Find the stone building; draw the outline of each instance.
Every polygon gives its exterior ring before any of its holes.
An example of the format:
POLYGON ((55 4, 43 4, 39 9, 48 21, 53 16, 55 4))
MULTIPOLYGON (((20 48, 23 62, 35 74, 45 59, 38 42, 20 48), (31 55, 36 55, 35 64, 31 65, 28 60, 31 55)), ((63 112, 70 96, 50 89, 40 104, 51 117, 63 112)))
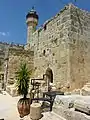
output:
POLYGON ((53 74, 53 82, 56 84, 57 88, 66 87, 67 89, 82 88, 83 86, 86 82, 90 82, 90 56, 90 33, 89 35, 90 29, 90 13, 80 9, 75 6, 71 4, 65 6, 58 14, 45 22, 43 25, 43 27, 41 27, 35 31, 34 32, 32 28, 31 30, 31 26, 35 29, 35 25, 37 25, 38 19, 37 15, 35 11, 33 11, 34 13, 33 22, 29 22, 32 21, 32 15, 27 18, 28 23, 34 23, 33 25, 29 24, 28 27, 28 35, 27 39, 29 39, 27 43, 29 43, 32 50, 34 50, 34 64, 35 72, 34 76, 37 77, 42 77, 48 67, 50 68, 53 74))
MULTIPOLYGON (((26 17, 27 29, 27 45, 23 46, 17 45, 11 45, 7 44, 5 48, 5 44, 3 45, 5 50, 4 51, 6 52, 2 52, 1 53, 2 49, 0 49, 0 56, 4 56, 5 57, 0 57, 0 63, 1 61, 5 64, 3 65, 2 69, 4 73, 4 80, 7 84, 7 81, 12 81, 12 79, 14 79, 15 72, 17 69, 19 64, 22 59, 27 61, 30 66, 31 69, 34 69, 34 78, 42 78, 48 69, 49 70, 49 74, 51 74, 52 82, 55 84, 58 89, 63 88, 72 90, 76 88, 81 88, 88 82, 90 82, 90 53, 90 13, 86 11, 82 10, 71 4, 69 4, 64 7, 58 14, 45 22, 42 27, 41 27, 36 30, 36 27, 38 23, 38 19, 39 17, 36 11, 33 9, 28 13, 26 17), (4 63, 3 60, 3 58, 4 58, 4 63)), ((1 47, 1 42, 0 45, 1 47)))
POLYGON ((24 49, 24 46, 22 45, 13 44, 3 43, 1 41, 0 46, 0 84, 2 84, 2 88, 6 89, 7 86, 12 85, 14 84, 16 76, 16 73, 21 63, 22 62, 26 62, 28 66, 29 70, 32 69, 33 69, 33 58, 34 52, 29 50, 28 51, 24 49))

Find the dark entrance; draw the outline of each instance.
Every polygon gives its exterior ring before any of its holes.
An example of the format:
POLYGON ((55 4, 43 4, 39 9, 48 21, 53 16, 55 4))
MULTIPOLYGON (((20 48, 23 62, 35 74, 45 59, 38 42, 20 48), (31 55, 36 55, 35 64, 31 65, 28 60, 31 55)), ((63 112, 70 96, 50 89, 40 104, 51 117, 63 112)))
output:
POLYGON ((49 67, 46 69, 46 73, 44 73, 48 76, 49 82, 53 83, 53 72, 52 71, 49 67))

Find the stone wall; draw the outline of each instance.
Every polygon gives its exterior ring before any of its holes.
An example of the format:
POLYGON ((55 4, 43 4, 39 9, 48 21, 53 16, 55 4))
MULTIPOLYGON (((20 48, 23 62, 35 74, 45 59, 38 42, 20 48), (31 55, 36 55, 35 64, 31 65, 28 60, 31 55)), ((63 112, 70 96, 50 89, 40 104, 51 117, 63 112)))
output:
POLYGON ((7 79, 8 83, 13 82, 14 79, 15 81, 15 78, 16 74, 15 74, 19 68, 21 63, 21 62, 25 62, 26 63, 29 70, 32 70, 33 68, 33 51, 27 51, 23 49, 20 50, 12 48, 9 48, 9 55, 8 59, 9 57, 8 62, 8 70, 7 79))
POLYGON ((54 82, 58 88, 61 86, 72 89, 77 88, 81 88, 88 80, 89 82, 90 74, 89 76, 90 70, 89 66, 90 56, 90 41, 89 43, 90 36, 89 31, 90 33, 90 14, 87 12, 81 10, 71 4, 67 6, 66 6, 54 17, 47 21, 43 24, 43 27, 39 28, 33 35, 32 47, 34 47, 34 61, 35 73, 35 77, 42 77, 42 76, 45 72, 48 66, 52 69, 54 77, 54 82))
POLYGON ((90 64, 90 13, 87 12, 83 10, 81 10, 78 8, 72 5, 70 10, 71 16, 71 27, 69 31, 69 45, 70 55, 69 53, 70 59, 70 76, 71 74, 70 82, 72 89, 78 88, 82 88, 87 82, 90 82, 90 66, 89 68, 90 64))
POLYGON ((4 65, 5 55, 7 50, 9 46, 9 44, 0 42, 0 72, 4 72, 4 65))
POLYGON ((70 14, 70 10, 68 6, 67 6, 62 10, 53 18, 52 18, 44 23, 43 27, 39 29, 35 32, 33 37, 34 43, 33 42, 34 50, 34 65, 36 70, 35 72, 35 76, 38 77, 42 77, 42 76, 45 72, 48 66, 52 69, 54 77, 54 82, 59 88, 62 85, 68 85, 68 80, 69 82, 70 75, 69 59, 69 47, 68 43, 69 39, 68 35, 69 33, 68 29, 70 29, 71 21, 70 14))
POLYGON ((5 74, 7 73, 7 75, 5 79, 7 78, 8 82, 11 82, 15 77, 15 72, 16 72, 21 61, 25 61, 28 63, 28 67, 32 69, 34 67, 35 72, 34 73, 34 77, 37 78, 37 77, 42 78, 44 73, 45 73, 47 68, 49 67, 52 69, 53 75, 53 81, 56 85, 58 89, 64 87, 63 90, 68 89, 72 90, 73 89, 77 88, 81 88, 88 82, 90 82, 90 31, 90 13, 89 13, 78 8, 71 4, 70 4, 66 6, 54 17, 53 17, 45 22, 42 27, 41 27, 33 33, 32 40, 30 47, 30 50, 24 50, 24 46, 20 45, 11 44, 5 43, 1 43, 0 41, 0 71, 5 71, 5 74), (34 50, 34 54, 31 50, 34 50), (7 66, 7 70, 6 72, 5 70, 7 66))

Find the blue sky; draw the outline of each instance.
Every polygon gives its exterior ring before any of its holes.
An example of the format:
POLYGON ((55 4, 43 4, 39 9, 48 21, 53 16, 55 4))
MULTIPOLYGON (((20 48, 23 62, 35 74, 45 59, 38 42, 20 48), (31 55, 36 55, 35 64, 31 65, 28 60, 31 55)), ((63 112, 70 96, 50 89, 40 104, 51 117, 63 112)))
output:
MULTIPOLYGON (((72 2, 75 0, 0 0, 0 41, 5 42, 9 42, 9 43, 13 42, 16 43, 25 44, 26 42, 26 27, 27 27, 25 22, 26 18, 25 17, 27 13, 32 7, 34 5, 37 12, 38 12, 39 16, 39 24, 38 26, 42 25, 45 21, 53 16, 61 10, 59 9, 62 9, 65 5, 66 4, 67 4, 72 1, 72 2)), ((73 3, 80 8, 90 11, 90 0, 77 0, 77 3, 73 3)))

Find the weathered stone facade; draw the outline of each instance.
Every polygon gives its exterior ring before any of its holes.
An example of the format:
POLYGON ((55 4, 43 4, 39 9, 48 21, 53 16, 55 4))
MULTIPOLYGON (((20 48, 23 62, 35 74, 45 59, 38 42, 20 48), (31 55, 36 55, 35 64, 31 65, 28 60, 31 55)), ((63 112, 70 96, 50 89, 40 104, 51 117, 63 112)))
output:
POLYGON ((6 86, 14 84, 16 79, 16 73, 20 66, 21 62, 25 62, 27 63, 27 67, 30 69, 28 70, 32 70, 33 68, 33 63, 34 59, 33 61, 34 52, 29 50, 28 51, 24 49, 24 46, 22 45, 9 44, 5 43, 0 43, 1 52, 2 51, 3 51, 1 55, 0 53, 0 59, 2 63, 1 65, 0 63, 0 69, 1 67, 0 72, 1 72, 0 74, 4 73, 2 74, 4 74, 4 78, 3 82, 2 79, 0 82, 3 83, 4 83, 4 88, 6 88, 6 86))
POLYGON ((27 24, 27 45, 24 47, 19 47, 21 46, 15 47, 10 47, 10 45, 5 45, 9 47, 5 47, 5 51, 9 51, 7 52, 2 52, 5 59, 6 65, 8 61, 7 81, 11 81, 9 80, 15 77, 15 73, 17 69, 19 64, 22 59, 30 64, 30 68, 34 68, 34 77, 37 78, 37 77, 42 78, 46 71, 48 67, 52 70, 53 74, 53 81, 55 84, 57 88, 63 88, 63 90, 72 90, 76 88, 81 88, 88 82, 90 82, 90 61, 90 33, 90 13, 80 9, 71 4, 70 4, 66 6, 57 14, 57 15, 44 23, 43 26, 35 30, 38 23, 38 16, 34 10, 33 10, 29 13, 28 13, 26 22, 27 24), (8 53, 8 57, 5 58, 5 54, 7 56, 8 53))
POLYGON ((90 82, 90 66, 89 68, 90 62, 89 64, 90 58, 90 33, 89 35, 90 29, 90 13, 89 13, 78 8, 71 4, 67 5, 69 6, 65 6, 65 8, 59 12, 56 16, 45 22, 42 28, 40 28, 33 33, 33 38, 32 45, 30 46, 34 47, 34 66, 36 70, 35 72, 35 76, 38 77, 42 77, 42 76, 45 72, 48 66, 52 69, 53 72, 54 82, 58 88, 63 85, 64 86, 67 88, 73 89, 76 88, 81 88, 86 82, 90 82))
POLYGON ((9 54, 8 58, 9 56, 8 63, 8 73, 7 80, 9 84, 11 78, 11 82, 13 80, 15 80, 16 76, 15 78, 16 75, 15 74, 17 71, 22 61, 23 62, 27 63, 27 66, 29 70, 32 70, 33 68, 33 51, 26 51, 23 49, 19 50, 21 49, 9 48, 9 54))

